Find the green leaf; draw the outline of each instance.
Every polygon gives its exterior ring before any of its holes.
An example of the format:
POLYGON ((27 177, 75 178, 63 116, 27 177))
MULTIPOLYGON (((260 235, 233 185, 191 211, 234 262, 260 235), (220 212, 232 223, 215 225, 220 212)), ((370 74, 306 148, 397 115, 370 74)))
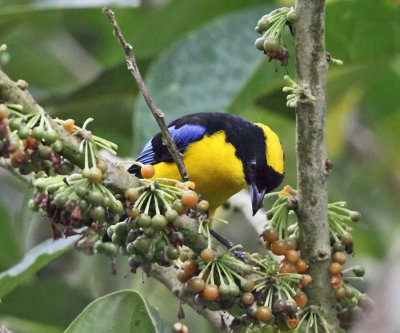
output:
MULTIPOLYGON (((150 92, 158 107, 165 112, 167 122, 189 113, 202 112, 226 112, 246 85, 247 81, 252 79, 261 62, 266 60, 265 56, 255 49, 254 44, 257 35, 254 31, 254 25, 267 10, 265 6, 221 17, 187 35, 165 52, 163 56, 150 67, 146 80, 150 92)), ((143 99, 139 98, 137 103, 134 124, 137 139, 136 143, 141 146, 150 136, 158 131, 154 121, 143 99)))
POLYGON ((19 263, 8 270, 1 273, 0 276, 0 297, 2 297, 8 293, 26 279, 30 276, 49 263, 54 260, 73 247, 73 244, 78 240, 80 236, 72 236, 66 239, 62 238, 55 240, 49 239, 38 245, 30 250, 19 263))
POLYGON ((12 220, 10 215, 5 205, 0 200, 0 233, 1 237, 0 246, 0 270, 8 268, 16 262, 20 256, 20 249, 18 245, 16 235, 12 224, 12 220))
POLYGON ((158 314, 154 316, 154 309, 152 311, 138 292, 131 290, 122 290, 102 297, 89 304, 83 311, 69 326, 64 333, 84 333, 88 332, 105 333, 113 332, 124 333, 131 333, 172 332, 171 327, 161 320, 158 314))
POLYGON ((29 320, 19 318, 10 316, 0 316, 0 323, 6 326, 10 330, 15 333, 23 332, 36 333, 62 333, 62 330, 56 327, 51 326, 29 320))

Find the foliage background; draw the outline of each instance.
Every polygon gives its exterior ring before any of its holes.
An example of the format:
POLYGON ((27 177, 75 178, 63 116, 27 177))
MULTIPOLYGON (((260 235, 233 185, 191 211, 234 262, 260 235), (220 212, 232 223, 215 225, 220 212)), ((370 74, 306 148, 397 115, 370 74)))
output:
MULTIPOLYGON (((39 103, 55 116, 62 118, 73 118, 80 124, 89 116, 96 118, 91 129, 119 145, 119 156, 134 156, 146 140, 154 134, 156 129, 128 71, 120 48, 112 34, 109 23, 98 7, 106 4, 113 5, 125 36, 133 45, 137 60, 152 94, 169 121, 188 113, 210 111, 234 113, 254 122, 265 122, 279 134, 286 153, 286 183, 295 184, 296 175, 294 111, 284 106, 285 97, 281 90, 286 69, 268 61, 252 44, 257 36, 253 28, 260 17, 272 7, 284 4, 289 6, 291 1, 241 0, 144 1, 140 3, 126 0, 103 1, 99 0, 68 1, 60 0, 2 0, 0 4, 0 43, 8 44, 8 53, 0 55, 1 68, 14 80, 24 78, 30 85, 30 90, 39 103)), ((399 319, 390 315, 391 305, 399 291, 390 282, 390 274, 396 267, 394 243, 400 238, 398 225, 400 193, 400 130, 400 3, 395 0, 327 0, 326 40, 328 49, 334 57, 344 61, 344 67, 330 66, 328 82, 328 153, 335 166, 329 180, 330 201, 345 200, 351 208, 361 211, 364 219, 356 228, 355 237, 356 262, 367 265, 366 286, 373 294, 384 287, 388 295, 376 318, 387 325, 387 332, 396 331, 399 319)), ((72 251, 51 263, 4 297, 0 304, 0 321, 16 332, 62 332, 89 302, 107 293, 125 288, 135 288, 172 323, 176 321, 178 303, 164 288, 141 274, 129 275, 125 258, 118 257, 118 275, 111 275, 109 259, 72 251)), ((30 212, 26 204, 31 192, 21 183, 4 171, 0 172, 0 272, 19 262, 25 252, 51 235, 46 219, 30 212)), ((220 231, 258 252, 263 250, 255 242, 256 233, 243 236, 245 218, 237 212, 228 226, 220 226, 220 231)), ((186 322, 192 332, 213 332, 207 322, 188 308, 186 322)), ((287 71, 294 78, 293 52, 287 71)), ((292 48, 291 39, 287 36, 288 48, 292 48)))

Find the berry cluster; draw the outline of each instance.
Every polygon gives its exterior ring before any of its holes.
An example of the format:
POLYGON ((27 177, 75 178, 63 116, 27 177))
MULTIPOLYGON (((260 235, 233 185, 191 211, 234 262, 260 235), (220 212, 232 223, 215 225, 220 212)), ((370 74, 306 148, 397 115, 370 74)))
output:
POLYGON ((284 66, 288 65, 289 54, 284 43, 284 36, 285 26, 297 20, 297 16, 293 8, 282 7, 277 9, 266 15, 265 15, 259 20, 255 29, 259 33, 263 35, 255 41, 256 48, 263 52, 268 56, 270 60, 278 60, 284 66))

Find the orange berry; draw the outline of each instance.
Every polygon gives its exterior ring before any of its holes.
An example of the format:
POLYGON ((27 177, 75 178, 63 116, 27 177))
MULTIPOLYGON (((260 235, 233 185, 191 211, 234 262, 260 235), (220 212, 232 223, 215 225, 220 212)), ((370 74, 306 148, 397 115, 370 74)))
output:
POLYGON ((273 228, 268 228, 264 230, 262 236, 265 242, 273 243, 274 242, 278 240, 279 236, 277 230, 273 228))
POLYGON ((297 317, 293 317, 295 318, 287 318, 286 321, 287 326, 292 329, 297 327, 297 326, 299 322, 299 318, 297 317))
POLYGON ((37 149, 38 145, 38 141, 34 138, 32 136, 28 136, 24 141, 23 139, 23 144, 26 149, 30 149, 33 150, 37 149))
POLYGON ((295 250, 288 250, 285 254, 285 259, 289 262, 293 264, 295 264, 299 259, 299 255, 297 251, 295 250))
POLYGON ((332 257, 332 261, 336 262, 342 265, 346 262, 346 256, 344 252, 335 252, 332 257))
POLYGON ((182 283, 184 283, 191 277, 189 276, 182 270, 178 270, 177 275, 177 279, 182 283))
POLYGON ((7 106, 7 105, 4 104, 0 104, 0 120, 2 120, 8 117, 8 116, 10 112, 7 106))
POLYGON ((308 267, 307 263, 303 260, 301 259, 297 261, 296 265, 296 269, 298 273, 302 273, 306 271, 308 267))
POLYGON ((205 287, 205 283, 204 280, 198 277, 193 277, 188 281, 188 285, 191 290, 197 293, 201 292, 205 287))
POLYGON ((308 298, 306 294, 304 292, 300 291, 295 296, 294 294, 293 299, 296 303, 298 305, 296 306, 303 307, 307 304, 308 300, 308 298))
POLYGON ((266 306, 259 306, 256 310, 256 311, 255 315, 258 320, 263 321, 268 321, 272 316, 272 312, 270 308, 266 306))
POLYGON ((275 254, 276 255, 283 255, 285 254, 287 250, 287 246, 285 241, 283 240, 279 240, 274 242, 271 244, 271 252, 275 254))
POLYGON ((342 269, 342 265, 336 262, 334 262, 330 264, 329 269, 329 270, 332 275, 336 275, 340 274, 342 269))
POLYGON ((181 202, 182 200, 182 205, 185 207, 192 207, 197 204, 198 200, 198 196, 197 193, 191 190, 187 190, 182 197, 181 202))
POLYGON ((311 275, 307 274, 303 274, 299 282, 300 282, 301 287, 304 287, 308 285, 312 282, 312 278, 311 275))
POLYGON ((88 178, 91 182, 96 183, 100 182, 102 179, 103 175, 102 171, 98 168, 97 167, 93 167, 89 169, 89 176, 88 178))
POLYGON ((191 181, 187 181, 183 183, 183 187, 187 189, 188 190, 194 190, 195 188, 195 182, 191 181))
POLYGON ((219 295, 219 291, 218 287, 214 284, 206 284, 202 292, 202 294, 203 298, 209 301, 213 301, 217 299, 219 295))
POLYGON ((282 262, 279 268, 279 273, 294 273, 296 272, 296 268, 294 264, 285 261, 283 262, 282 262))
POLYGON ((201 200, 198 204, 198 208, 203 211, 207 211, 209 207, 209 202, 206 200, 201 200))
POLYGON ((182 189, 183 189, 184 185, 182 182, 177 182, 175 185, 175 187, 182 189))
POLYGON ((141 174, 143 178, 148 179, 153 178, 155 174, 155 170, 154 166, 150 165, 143 165, 141 169, 141 174))
POLYGON ((75 121, 72 119, 68 119, 64 121, 63 124, 62 123, 64 129, 70 133, 72 133, 74 130, 75 121))
POLYGON ((342 276, 338 275, 333 275, 331 278, 330 283, 332 288, 335 289, 342 287, 342 286, 344 282, 342 276))
POLYGON ((202 259, 205 263, 208 263, 215 259, 215 255, 212 249, 207 248, 203 250, 202 251, 200 255, 202 259))
POLYGON ((198 272, 198 265, 196 261, 192 259, 188 259, 183 263, 182 267, 185 274, 189 276, 193 276, 197 274, 198 272))

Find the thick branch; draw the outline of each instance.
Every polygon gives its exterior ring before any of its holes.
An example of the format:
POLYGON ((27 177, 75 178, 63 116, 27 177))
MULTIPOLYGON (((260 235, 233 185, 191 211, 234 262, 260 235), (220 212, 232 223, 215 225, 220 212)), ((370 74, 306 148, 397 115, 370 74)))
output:
POLYGON ((308 87, 315 98, 315 102, 305 98, 300 100, 296 109, 297 121, 297 147, 298 217, 299 222, 301 251, 302 256, 309 264, 309 269, 313 279, 312 287, 307 290, 310 304, 320 305, 322 311, 335 332, 340 331, 333 309, 333 301, 328 268, 331 256, 328 215, 327 210, 327 196, 325 162, 327 158, 326 145, 326 107, 325 92, 327 69, 327 63, 325 45, 324 27, 325 11, 324 0, 296 0, 296 10, 299 20, 294 25, 294 37, 295 43, 297 83, 304 88, 308 87))
POLYGON ((145 100, 151 112, 160 128, 163 137, 163 141, 177 166, 183 180, 190 180, 184 164, 181 153, 178 150, 165 123, 163 113, 156 105, 151 97, 139 71, 133 52, 132 46, 128 43, 126 41, 117 23, 114 12, 108 8, 104 8, 103 11, 112 24, 115 36, 118 40, 125 54, 128 69, 134 77, 145 100))

